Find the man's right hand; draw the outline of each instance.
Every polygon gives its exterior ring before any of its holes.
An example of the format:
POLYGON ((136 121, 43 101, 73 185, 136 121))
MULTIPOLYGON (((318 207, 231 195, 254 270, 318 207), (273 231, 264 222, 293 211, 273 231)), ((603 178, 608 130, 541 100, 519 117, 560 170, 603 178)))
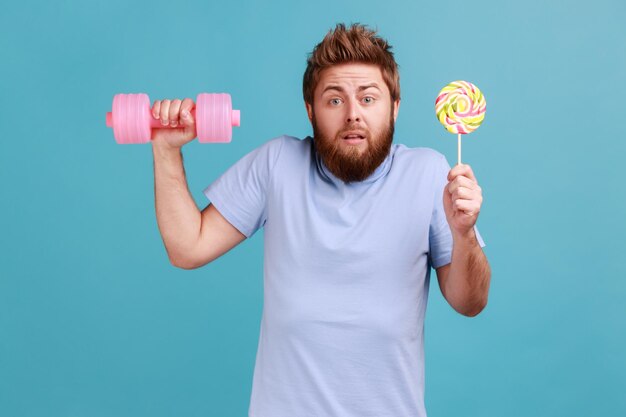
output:
POLYGON ((197 135, 195 121, 191 112, 195 106, 194 102, 188 97, 183 100, 175 99, 156 100, 151 110, 152 117, 160 120, 163 127, 169 126, 169 128, 152 128, 152 138, 151 138, 153 146, 165 145, 177 149, 194 139, 197 135))

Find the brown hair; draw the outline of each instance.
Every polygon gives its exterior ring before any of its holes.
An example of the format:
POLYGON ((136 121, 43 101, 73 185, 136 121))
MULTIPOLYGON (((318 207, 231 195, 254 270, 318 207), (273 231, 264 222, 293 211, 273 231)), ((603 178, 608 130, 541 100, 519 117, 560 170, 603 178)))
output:
POLYGON ((307 59, 307 66, 303 79, 303 94, 305 102, 312 105, 314 92, 319 80, 321 71, 329 67, 343 63, 356 62, 379 65, 383 78, 390 92, 392 103, 400 99, 400 88, 398 66, 391 51, 392 47, 387 41, 376 35, 377 30, 372 30, 356 22, 347 31, 344 23, 338 23, 335 29, 328 32, 323 41, 317 44, 307 59))

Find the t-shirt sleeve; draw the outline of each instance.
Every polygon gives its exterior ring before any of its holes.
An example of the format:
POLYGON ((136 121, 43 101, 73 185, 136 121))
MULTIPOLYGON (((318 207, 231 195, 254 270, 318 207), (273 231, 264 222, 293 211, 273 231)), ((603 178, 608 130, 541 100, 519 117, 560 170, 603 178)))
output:
POLYGON ((204 189, 203 193, 228 222, 249 238, 260 228, 264 226, 267 218, 267 195, 273 167, 278 157, 282 143, 282 136, 269 141, 245 155, 208 186, 204 189))
MULTIPOLYGON (((429 230, 429 260, 433 268, 437 268, 450 263, 451 261, 453 241, 449 225, 447 221, 443 205, 443 195, 444 189, 448 182, 447 176, 451 168, 444 155, 439 154, 439 159, 435 165, 434 194, 434 199, 433 210, 429 230)), ((474 227, 477 239, 481 247, 486 246, 480 234, 476 225, 474 227)))

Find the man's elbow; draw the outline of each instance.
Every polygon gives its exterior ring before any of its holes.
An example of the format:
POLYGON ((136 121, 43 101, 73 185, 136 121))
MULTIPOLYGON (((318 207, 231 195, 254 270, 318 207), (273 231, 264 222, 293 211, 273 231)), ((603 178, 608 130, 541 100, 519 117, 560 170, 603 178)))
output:
POLYGON ((186 264, 178 262, 177 263, 171 262, 171 263, 174 267, 186 270, 192 270, 197 268, 197 266, 189 264, 186 264))
POLYGON ((459 313, 467 317, 474 317, 481 313, 485 308, 487 304, 487 300, 485 300, 485 301, 466 309, 459 311, 459 313))
POLYGON ((186 270, 190 270, 197 269, 200 265, 197 264, 181 257, 175 257, 169 256, 170 263, 175 267, 178 268, 186 270))

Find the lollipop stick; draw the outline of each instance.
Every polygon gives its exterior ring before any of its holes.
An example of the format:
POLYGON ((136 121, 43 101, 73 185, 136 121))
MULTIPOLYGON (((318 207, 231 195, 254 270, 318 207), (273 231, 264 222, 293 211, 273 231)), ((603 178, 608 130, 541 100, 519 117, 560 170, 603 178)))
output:
POLYGON ((461 162, 461 135, 459 132, 458 137, 458 163, 460 166, 461 162))

